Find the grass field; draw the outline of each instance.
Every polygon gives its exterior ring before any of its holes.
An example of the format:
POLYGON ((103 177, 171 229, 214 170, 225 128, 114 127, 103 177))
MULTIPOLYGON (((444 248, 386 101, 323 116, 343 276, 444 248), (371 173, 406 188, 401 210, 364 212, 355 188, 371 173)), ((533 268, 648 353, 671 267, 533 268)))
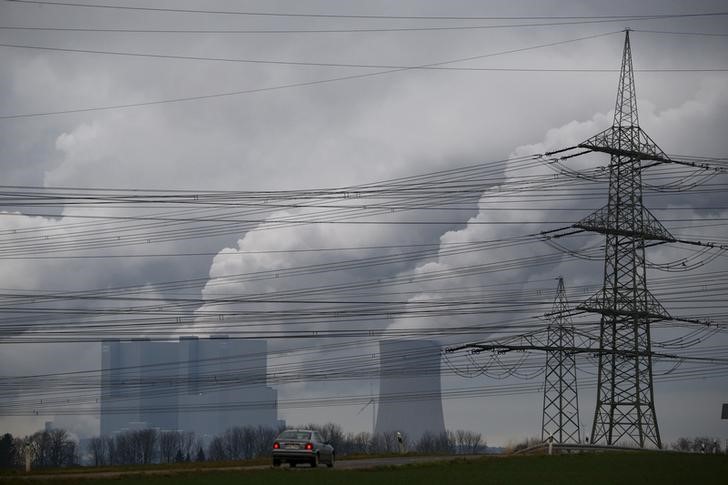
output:
POLYGON ((66 485, 70 483, 99 484, 126 483, 136 485, 204 485, 252 484, 259 485, 303 485, 336 484, 347 485, 370 484, 375 485, 398 484, 454 484, 461 485, 478 484, 534 484, 543 485, 572 483, 588 485, 609 484, 724 484, 728 484, 728 456, 654 453, 597 454, 546 456, 486 457, 482 459, 364 470, 290 469, 272 469, 235 472, 203 472, 150 476, 132 476, 121 479, 47 480, 42 481, 0 480, 0 484, 9 483, 50 483, 66 485))

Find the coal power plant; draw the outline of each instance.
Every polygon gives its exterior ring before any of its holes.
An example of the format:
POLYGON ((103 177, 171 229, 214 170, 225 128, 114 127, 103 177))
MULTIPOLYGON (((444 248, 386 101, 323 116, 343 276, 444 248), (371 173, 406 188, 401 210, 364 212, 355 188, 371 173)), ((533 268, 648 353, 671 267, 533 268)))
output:
POLYGON ((445 431, 441 395, 441 360, 440 347, 437 342, 428 340, 385 340, 380 342, 380 395, 375 429, 376 433, 400 432, 411 442, 416 442, 426 432, 438 434, 445 431))
POLYGON ((276 427, 280 424, 277 417, 277 391, 267 385, 267 343, 263 340, 242 340, 219 337, 207 338, 183 337, 176 341, 152 341, 143 339, 103 341, 102 346, 102 362, 100 416, 100 433, 106 436, 131 429, 154 428, 165 431, 193 431, 202 438, 209 438, 222 433, 230 427, 247 425, 276 427))

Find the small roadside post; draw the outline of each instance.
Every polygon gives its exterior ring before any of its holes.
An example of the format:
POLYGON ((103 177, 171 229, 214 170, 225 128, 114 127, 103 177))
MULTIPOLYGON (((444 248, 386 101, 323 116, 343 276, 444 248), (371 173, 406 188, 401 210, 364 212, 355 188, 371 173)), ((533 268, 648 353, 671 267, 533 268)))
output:
POLYGON ((28 474, 31 470, 32 461, 34 457, 35 453, 35 449, 33 443, 29 440, 24 443, 23 451, 25 460, 25 470, 28 474))
MULTIPOLYGON (((728 420, 728 403, 723 403, 722 406, 721 420, 728 420)), ((726 439, 726 448, 725 453, 728 454, 728 439, 726 439)))

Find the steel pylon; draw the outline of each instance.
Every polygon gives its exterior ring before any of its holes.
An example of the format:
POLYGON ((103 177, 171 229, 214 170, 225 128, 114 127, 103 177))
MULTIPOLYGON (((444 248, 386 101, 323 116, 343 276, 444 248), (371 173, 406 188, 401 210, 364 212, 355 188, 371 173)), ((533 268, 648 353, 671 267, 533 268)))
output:
POLYGON ((674 238, 642 204, 642 161, 647 160, 670 160, 639 126, 629 32, 626 30, 625 40, 613 123, 611 127, 581 143, 579 147, 610 154, 608 205, 574 225, 579 228, 604 234, 606 238, 603 289, 576 308, 601 314, 597 400, 591 437, 593 443, 636 445, 640 447, 662 447, 654 403, 650 329, 651 322, 670 318, 669 314, 648 290, 645 263, 645 241, 656 240, 674 242, 674 238))
POLYGON ((557 294, 554 300, 552 311, 552 322, 547 329, 547 347, 555 349, 547 351, 546 358, 543 404, 542 431, 542 441, 552 437, 554 443, 581 443, 579 420, 575 353, 564 350, 568 348, 574 348, 574 329, 573 324, 570 320, 563 278, 559 277, 558 282, 557 294))

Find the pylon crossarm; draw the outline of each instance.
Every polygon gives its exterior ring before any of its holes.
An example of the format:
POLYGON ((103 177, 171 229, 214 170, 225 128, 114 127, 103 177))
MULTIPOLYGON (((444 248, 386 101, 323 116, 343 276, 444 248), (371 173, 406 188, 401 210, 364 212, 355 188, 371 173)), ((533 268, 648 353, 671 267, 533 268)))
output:
POLYGON ((549 157, 554 155, 572 150, 577 147, 576 145, 572 146, 544 153, 540 156, 544 157, 549 157))
POLYGON ((723 244, 707 241, 708 242, 686 240, 680 239, 676 239, 674 242, 690 245, 697 246, 712 248, 717 248, 723 250, 728 250, 728 244, 723 244))
POLYGON ((539 233, 542 235, 542 240, 546 241, 548 240, 557 239, 568 236, 576 234, 579 234, 586 231, 583 229, 577 229, 579 230, 570 231, 570 232, 552 235, 548 235, 543 233, 539 233))
POLYGON ((668 315, 658 313, 639 311, 631 311, 607 309, 600 307, 591 307, 584 305, 580 305, 576 308, 582 309, 586 312, 595 313, 611 317, 616 316, 629 317, 633 319, 643 321, 647 323, 652 323, 664 320, 672 320, 668 315))
POLYGON ((674 321, 693 324, 715 328, 720 329, 724 329, 728 328, 728 325, 724 324, 718 324, 709 320, 704 320, 694 319, 679 317, 673 317, 668 320, 674 321))
POLYGON ((588 312, 589 311, 572 308, 566 310, 554 312, 550 312, 543 315, 545 317, 553 319, 562 318, 570 318, 574 316, 578 316, 588 312))
POLYGON ((677 242, 677 239, 665 237, 654 233, 650 233, 643 231, 634 231, 607 227, 603 226, 591 225, 585 222, 581 222, 574 225, 573 227, 587 231, 605 234, 614 235, 646 240, 657 240, 665 242, 677 242))
MULTIPOLYGON (((666 164, 672 164, 721 173, 728 173, 728 168, 721 166, 717 166, 709 159, 694 161, 670 157, 662 152, 657 145, 651 144, 656 148, 651 153, 639 150, 630 150, 620 149, 596 143, 597 138, 593 137, 575 146, 544 153, 539 156, 546 165, 554 164, 594 152, 599 152, 617 156, 621 161, 612 161, 612 169, 622 165, 632 163, 636 160, 649 161, 654 163, 639 166, 639 170, 643 170, 666 164), (556 157, 554 155, 570 151, 580 147, 584 150, 575 153, 556 157)), ((607 167, 602 166, 594 170, 606 171, 607 167)), ((651 142, 651 138, 640 130, 644 137, 651 142)), ((578 173, 579 177, 588 177, 588 174, 578 173)), ((600 134, 610 132, 611 127, 600 134)))
POLYGON ((608 235, 622 236, 644 241, 655 241, 674 242, 678 241, 672 235, 646 207, 642 206, 639 207, 642 214, 642 220, 630 225, 616 225, 610 215, 610 208, 608 205, 601 208, 572 226, 573 228, 608 235))
POLYGON ((578 147, 587 149, 591 151, 601 152, 620 157, 624 157, 630 159, 630 161, 639 160, 647 160, 658 161, 662 163, 672 163, 672 159, 655 154, 632 150, 626 150, 604 146, 604 147, 583 143, 578 145, 578 147))
POLYGON ((670 164, 674 164, 686 166, 694 168, 699 169, 714 171, 720 173, 728 173, 728 168, 722 167, 713 166, 708 162, 697 162, 678 160, 674 159, 670 159, 666 161, 656 161, 648 165, 641 166, 641 170, 645 170, 656 166, 669 163, 670 164))
POLYGON ((478 353, 486 351, 493 351, 498 353, 534 351, 553 352, 563 352, 567 354, 579 354, 583 353, 602 354, 614 354, 628 357, 632 357, 650 355, 655 355, 651 352, 639 352, 628 350, 602 349, 598 347, 553 346, 549 345, 519 345, 497 344, 469 344, 462 347, 471 349, 474 353, 478 353))
POLYGON ((569 159, 581 156, 592 152, 589 150, 584 150, 572 154, 559 157, 548 157, 544 155, 539 155, 539 160, 547 167, 555 172, 554 176, 558 176, 562 175, 568 177, 595 182, 602 180, 606 177, 606 167, 597 167, 584 171, 575 170, 570 168, 563 163, 569 159))

